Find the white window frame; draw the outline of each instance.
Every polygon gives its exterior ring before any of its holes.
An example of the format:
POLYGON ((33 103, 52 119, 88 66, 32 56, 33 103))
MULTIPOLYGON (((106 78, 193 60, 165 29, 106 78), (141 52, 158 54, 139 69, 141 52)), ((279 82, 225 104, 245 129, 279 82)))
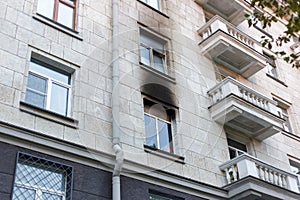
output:
MULTIPOLYGON (((157 147, 155 147, 155 148, 166 152, 175 154, 175 149, 174 132, 175 130, 174 125, 175 127, 174 121, 172 118, 173 116, 168 116, 170 117, 170 121, 165 120, 144 111, 144 115, 146 115, 150 117, 153 117, 155 120, 156 135, 156 139, 157 147), (170 143, 170 139, 171 139, 171 143, 170 148, 171 151, 166 151, 162 149, 161 149, 160 145, 160 141, 158 129, 158 120, 159 120, 168 124, 171 126, 171 138, 170 137, 169 140, 169 145, 170 143)), ((170 108, 159 102, 153 100, 147 97, 142 98, 145 99, 148 101, 152 102, 156 104, 160 104, 162 106, 166 109, 170 109, 173 110, 175 116, 174 117, 176 118, 176 114, 175 109, 171 108, 170 108)), ((147 144, 145 140, 145 145, 151 147, 152 147, 147 144)), ((145 131, 146 140, 147 138, 146 132, 145 131)), ((145 129, 146 131, 146 126, 145 129)), ((145 106, 144 104, 143 106, 145 106)))
POLYGON ((272 98, 277 102, 278 113, 279 117, 283 118, 286 121, 283 124, 283 125, 282 129, 287 132, 290 133, 294 132, 293 131, 289 113, 289 109, 291 108, 291 105, 288 105, 282 101, 276 98, 272 98))
POLYGON ((289 160, 292 173, 294 173, 297 177, 297 181, 298 191, 300 194, 300 163, 296 161, 293 160, 295 159, 291 159, 289 160), (298 169, 298 172, 295 172, 294 170, 295 168, 298 169), (294 163, 296 164, 293 164, 294 163))
POLYGON ((266 58, 267 59, 266 64, 267 74, 268 74, 276 79, 280 80, 278 79, 280 79, 277 65, 276 60, 277 59, 272 60, 271 57, 270 53, 268 53, 264 51, 263 54, 266 58))
POLYGON ((161 9, 162 3, 161 1, 163 0, 140 0, 143 2, 153 8, 157 10, 161 11, 162 7, 161 9), (159 7, 154 6, 151 2, 153 1, 156 1, 158 6, 159 7))
POLYGON ((235 158, 239 156, 244 154, 248 154, 247 151, 248 151, 247 146, 246 144, 242 143, 241 142, 234 139, 228 138, 227 139, 229 153, 230 155, 230 150, 234 151, 235 152, 235 156, 233 157, 235 158), (234 147, 230 145, 228 140, 230 140, 234 142, 238 143, 245 146, 246 147, 246 151, 241 150, 241 149, 234 147))
POLYGON ((163 51, 158 51, 160 50, 156 49, 149 45, 142 42, 141 39, 140 39, 139 44, 139 54, 140 64, 150 67, 150 68, 160 72, 161 73, 168 74, 167 60, 168 58, 167 51, 167 47, 169 44, 168 40, 157 34, 144 28, 140 27, 139 38, 142 38, 141 37, 141 31, 147 32, 148 34, 153 36, 153 38, 158 38, 165 42, 161 45, 163 46, 163 51), (149 49, 150 55, 150 61, 149 59, 150 65, 146 65, 148 64, 142 62, 141 47, 148 49, 149 49), (156 69, 154 61, 154 54, 157 54, 162 58, 163 72, 159 71, 161 70, 156 69))
MULTIPOLYGON (((41 108, 54 112, 56 111, 51 110, 50 105, 51 107, 51 97, 53 84, 56 84, 62 87, 67 88, 68 92, 67 95, 67 102, 65 114, 57 113, 69 117, 71 114, 71 105, 72 83, 71 74, 68 74, 66 73, 67 76, 69 76, 69 84, 66 84, 57 80, 54 79, 44 74, 42 74, 33 70, 29 68, 28 74, 31 74, 39 77, 46 80, 46 93, 42 93, 40 92, 27 87, 26 86, 26 91, 28 90, 33 91, 33 92, 42 94, 46 96, 45 101, 45 107, 41 107, 41 108)), ((31 60, 30 63, 34 63, 40 66, 40 67, 47 68, 49 69, 50 68, 44 65, 39 62, 34 61, 36 60, 31 60)), ((53 70, 59 73, 58 71, 52 68, 50 69, 53 70)), ((29 103, 30 105, 30 101, 25 103, 29 103)))
POLYGON ((52 11, 52 16, 47 16, 42 10, 38 10, 43 8, 43 6, 39 7, 40 3, 44 3, 42 2, 46 0, 37 0, 37 8, 36 13, 59 24, 70 29, 75 30, 77 25, 77 21, 78 5, 78 0, 73 0, 73 2, 72 4, 70 0, 53 0, 53 7, 48 9, 52 11), (72 9, 73 13, 72 17, 72 25, 70 26, 59 21, 59 15, 60 11, 58 6, 63 5, 67 7, 72 9))

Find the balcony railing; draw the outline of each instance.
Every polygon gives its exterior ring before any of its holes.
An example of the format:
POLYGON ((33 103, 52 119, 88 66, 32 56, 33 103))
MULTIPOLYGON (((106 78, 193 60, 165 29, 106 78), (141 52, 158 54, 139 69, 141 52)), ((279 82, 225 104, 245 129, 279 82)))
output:
POLYGON ((209 108, 212 118, 217 122, 247 135, 247 136, 255 138, 259 140, 263 140, 281 131, 284 120, 279 115, 280 110, 277 106, 277 102, 239 82, 230 77, 228 77, 207 92, 211 100, 211 105, 209 108))
POLYGON ((297 56, 300 56, 300 42, 297 42, 291 46, 291 48, 297 56))
POLYGON ((262 48, 260 43, 240 30, 235 27, 235 26, 219 16, 215 16, 210 20, 202 27, 198 31, 198 32, 202 38, 200 44, 203 50, 203 54, 208 57, 211 58, 218 63, 238 73, 247 78, 249 77, 261 69, 265 67, 266 63, 266 59, 262 54, 262 48))
POLYGON ((297 178, 295 174, 277 168, 247 154, 242 155, 237 157, 233 159, 228 161, 220 166, 220 169, 225 172, 225 176, 228 184, 238 181, 248 176, 251 176, 274 185, 290 190, 298 193, 297 178))
POLYGON ((208 93, 211 98, 213 104, 217 103, 217 102, 231 94, 235 95, 256 106, 275 115, 279 116, 280 109, 278 109, 277 104, 277 102, 269 98, 262 94, 261 94, 245 85, 230 77, 228 77, 225 79, 210 90, 209 91, 208 93))
POLYGON ((260 43, 254 39, 238 29, 232 24, 227 21, 221 17, 216 15, 208 22, 202 27, 198 30, 198 33, 202 36, 202 40, 204 40, 209 37, 214 33, 219 30, 220 30, 228 34, 239 41, 261 53, 262 53, 262 48, 260 43))

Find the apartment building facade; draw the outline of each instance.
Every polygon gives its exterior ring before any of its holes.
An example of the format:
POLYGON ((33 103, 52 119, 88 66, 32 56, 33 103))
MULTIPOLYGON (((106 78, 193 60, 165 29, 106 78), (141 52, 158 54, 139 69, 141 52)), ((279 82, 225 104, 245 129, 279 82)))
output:
MULTIPOLYGON (((262 47, 259 41, 263 35, 270 38, 278 36, 284 28, 284 21, 280 21, 272 26, 263 29, 258 20, 250 29, 243 14, 254 12, 247 1, 239 0, 34 0, 0 0, 0 42, 0 199, 53 200, 140 199, 163 200, 191 200, 256 199, 263 200, 300 199, 300 91, 299 80, 300 72, 279 58, 270 59, 275 53, 262 47)), ((285 51, 299 53, 299 43, 292 41, 285 46, 285 51)))

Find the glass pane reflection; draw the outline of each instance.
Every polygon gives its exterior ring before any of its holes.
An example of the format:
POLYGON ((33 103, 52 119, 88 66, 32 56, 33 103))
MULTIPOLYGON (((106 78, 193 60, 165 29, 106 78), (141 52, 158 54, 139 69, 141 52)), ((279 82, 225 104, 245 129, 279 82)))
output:
POLYGON ((171 141, 171 134, 170 129, 171 125, 170 124, 160 120, 158 120, 158 129, 159 135, 160 149, 168 152, 172 152, 171 141))
POLYGON ((63 87, 57 84, 53 83, 52 85, 52 89, 51 100, 50 109, 55 112, 63 115, 67 115, 66 110, 67 112, 68 98, 68 88, 63 87))
POLYGON ((145 126, 146 136, 146 145, 156 148, 158 148, 157 142, 156 129, 156 122, 155 118, 152 117, 145 114, 144 115, 145 126))
POLYGON ((54 7, 54 0, 39 0, 37 7, 37 13, 38 13, 50 19, 53 19, 54 13, 53 15, 54 7))
POLYGON ((58 13, 58 17, 57 21, 62 24, 70 28, 73 28, 73 14, 74 10, 73 8, 66 5, 62 3, 59 3, 58 13))
POLYGON ((149 66, 150 66, 150 50, 142 46, 140 46, 141 54, 141 62, 146 65, 149 66))

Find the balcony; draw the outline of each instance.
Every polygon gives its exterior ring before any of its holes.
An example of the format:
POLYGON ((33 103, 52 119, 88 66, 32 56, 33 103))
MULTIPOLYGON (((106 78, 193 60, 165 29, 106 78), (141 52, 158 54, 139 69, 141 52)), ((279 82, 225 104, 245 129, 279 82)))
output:
POLYGON ((248 200, 255 199, 259 200, 261 199, 268 200, 291 199, 289 200, 298 199, 300 197, 297 184, 297 176, 291 173, 274 167, 258 159, 246 154, 240 156, 228 161, 220 166, 220 169, 224 172, 227 184, 223 187, 229 191, 229 198, 232 200, 240 199, 238 200, 248 200))
POLYGON ((283 126, 284 121, 278 114, 277 102, 257 92, 243 84, 229 77, 228 77, 208 91, 208 94, 211 99, 211 105, 209 108, 213 119, 218 123, 245 134, 249 137, 259 140, 263 140, 279 132, 283 126))
POLYGON ((297 42, 291 46, 291 48, 294 52, 294 54, 297 54, 295 55, 300 56, 300 42, 297 42))
POLYGON ((241 0, 221 0, 223 1, 217 0, 195 0, 195 2, 196 2, 200 5, 206 10, 210 12, 220 16, 235 25, 237 25, 242 22, 246 18, 243 16, 247 13, 251 13, 252 12, 249 7, 245 1, 241 0))
POLYGON ((222 18, 218 16, 214 16, 211 20, 198 30, 198 32, 202 38, 200 45, 202 47, 202 51, 205 56, 213 60, 217 63, 241 75, 246 78, 251 76, 266 66, 266 58, 262 54, 262 48, 259 42, 255 40, 222 18))

